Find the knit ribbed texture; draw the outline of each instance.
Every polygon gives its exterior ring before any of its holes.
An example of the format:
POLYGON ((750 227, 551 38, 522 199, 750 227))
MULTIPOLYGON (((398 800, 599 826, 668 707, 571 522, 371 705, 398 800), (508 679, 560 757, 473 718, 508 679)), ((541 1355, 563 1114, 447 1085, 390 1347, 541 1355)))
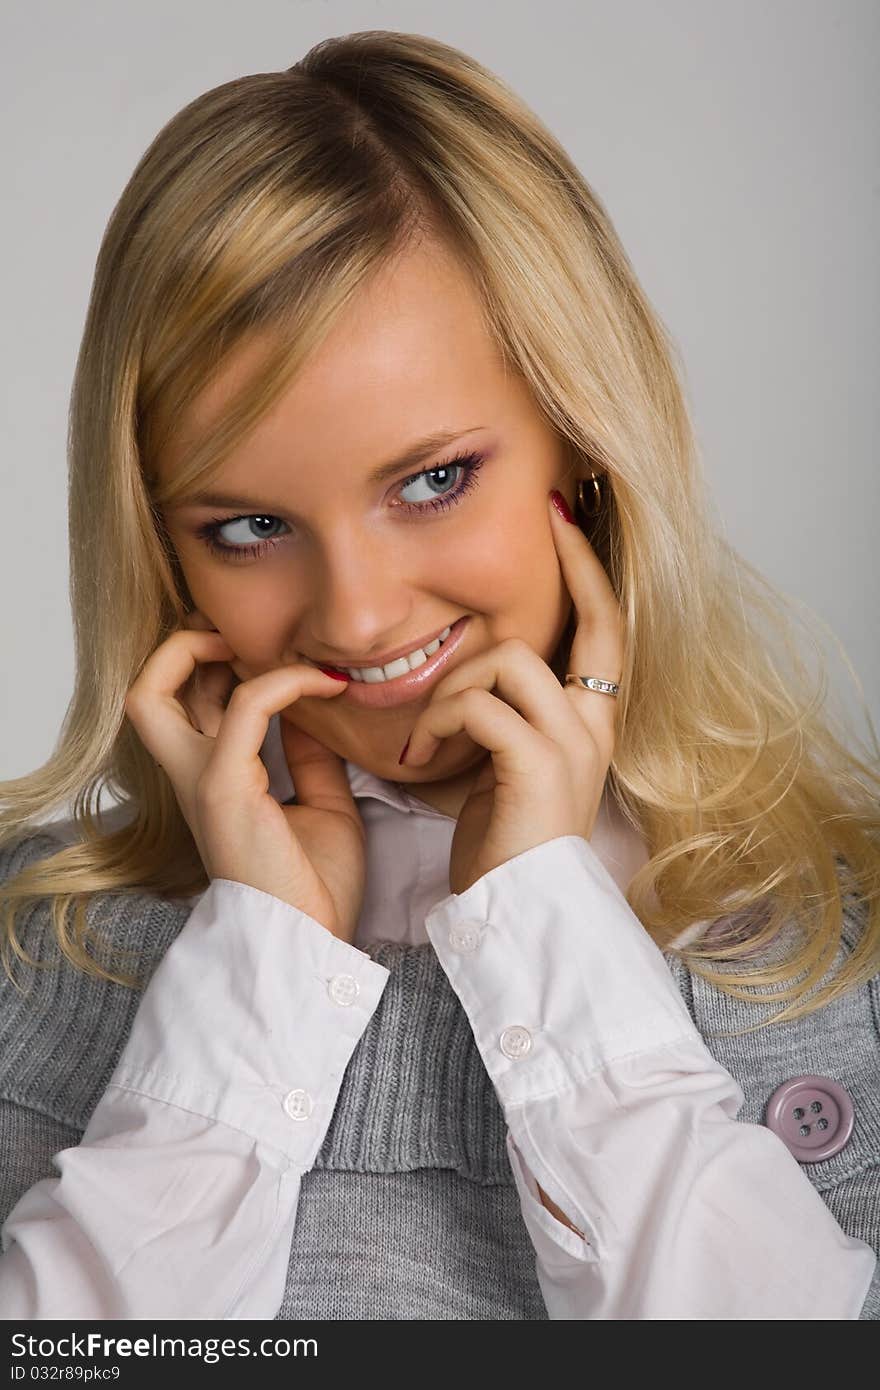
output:
MULTIPOLYGON (((34 970, 15 960, 15 979, 28 992, 25 1000, 14 989, 0 969, 0 1096, 19 1102, 84 1131, 93 1109, 108 1086, 119 1054, 128 1038, 142 993, 78 972, 63 958, 56 941, 48 905, 38 904, 19 916, 17 935, 30 956, 54 968, 34 970)), ((146 895, 106 895, 89 903, 88 920, 114 948, 137 951, 139 959, 130 957, 126 968, 148 980, 190 915, 191 907, 146 895)), ((40 834, 0 853, 0 882, 11 877, 27 864, 59 850, 57 840, 40 834)), ((92 952, 106 966, 106 953, 93 948, 92 952)))
POLYGON ((284 1296, 277 1318, 424 1320, 546 1320, 548 1316, 535 1273, 535 1253, 523 1222, 517 1191, 511 1185, 484 1186, 441 1167, 405 1172, 311 1171, 304 1175, 284 1296))
POLYGON ((475 1043, 467 1017, 430 944, 411 947, 396 943, 373 943, 368 955, 391 972, 376 1010, 347 1066, 333 1118, 313 1167, 366 1172, 411 1170, 417 1168, 448 1168, 478 1183, 514 1183, 505 1147, 506 1124, 497 1096, 475 1043))
MULTIPOLYGON (((855 1110, 854 1132, 847 1144, 836 1154, 820 1162, 804 1164, 803 1168, 822 1195, 836 1184, 873 1168, 875 1181, 880 1186, 880 974, 828 1004, 818 1012, 738 1037, 723 1036, 770 1018, 783 1007, 782 1003, 767 1005, 738 1000, 709 985, 678 961, 666 958, 694 1022, 712 1055, 732 1074, 743 1088, 745 1099, 738 1120, 763 1124, 767 1102, 775 1089, 789 1078, 811 1074, 838 1081, 846 1089, 855 1110)), ((843 910, 842 945, 819 984, 827 984, 835 977, 843 960, 856 946, 864 921, 865 908, 847 904, 843 910)), ((759 956, 742 968, 738 962, 710 962, 724 976, 757 965, 779 964, 792 952, 795 927, 789 924, 759 956)), ((760 989, 771 997, 791 983, 787 981, 760 989)), ((862 1236, 876 1246, 880 1225, 873 1236, 862 1236)))
POLYGON ((534 1250, 526 1229, 505 1145, 506 1122, 466 1016, 430 944, 414 947, 393 943, 373 943, 368 954, 391 972, 376 1010, 347 1067, 331 1122, 312 1169, 303 1177, 285 1294, 278 1318, 546 1320, 547 1312, 536 1277, 534 1250))
MULTIPOLYGON (((505 1146, 505 1120, 468 1022, 432 947, 377 942, 368 953, 391 971, 383 993, 346 1069, 334 1113, 315 1163, 303 1180, 280 1318, 385 1319, 541 1319, 547 1316, 505 1146)), ((669 954, 667 963, 707 1047, 743 1087, 745 1101, 738 1120, 762 1124, 767 1099, 782 1082, 808 1072, 835 1079, 846 1088, 855 1108, 854 1134, 837 1156, 801 1167, 846 1232, 880 1249, 880 975, 815 1014, 736 1039, 720 1035, 766 1018, 766 1008, 716 992, 669 954)), ((0 979, 0 1144, 5 1157, 0 1194, 0 1224, 23 1191, 43 1177, 57 1175, 51 1155, 79 1139, 109 1080, 130 1031, 141 995, 111 983, 87 978, 63 962, 57 971, 21 972, 30 988, 26 1000, 0 979)), ((184 924, 190 907, 138 895, 109 897, 96 905, 103 928, 116 946, 141 948, 150 974, 184 924)), ((36 907, 20 929, 27 949, 41 959, 58 959, 47 908, 36 907)), ((0 857, 0 881, 25 861, 53 851, 57 842, 40 835, 0 857)), ((842 952, 853 949, 861 925, 852 908, 846 914, 842 952)), ((880 1319, 879 1266, 861 1318, 880 1319)), ((761 959, 781 959, 788 942, 784 932, 761 959)))

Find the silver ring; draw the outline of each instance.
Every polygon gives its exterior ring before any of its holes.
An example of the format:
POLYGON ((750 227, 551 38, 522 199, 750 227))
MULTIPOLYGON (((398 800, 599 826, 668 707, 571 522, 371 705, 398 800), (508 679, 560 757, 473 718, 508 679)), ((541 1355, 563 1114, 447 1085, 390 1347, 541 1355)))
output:
POLYGON ((599 678, 582 676, 574 674, 566 674, 564 685, 574 683, 584 688, 617 697, 620 688, 619 684, 599 678))

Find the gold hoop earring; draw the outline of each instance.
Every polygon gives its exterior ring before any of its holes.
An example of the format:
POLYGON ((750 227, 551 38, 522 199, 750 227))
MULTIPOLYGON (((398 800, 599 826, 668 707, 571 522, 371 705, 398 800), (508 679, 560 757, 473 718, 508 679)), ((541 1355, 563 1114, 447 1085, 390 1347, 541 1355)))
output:
POLYGON ((591 474, 590 480, 579 480, 577 491, 577 503, 585 517, 594 518, 600 513, 602 506, 602 493, 600 483, 596 474, 591 474), (591 481, 594 489, 591 507, 587 507, 584 496, 584 485, 586 481, 591 481))

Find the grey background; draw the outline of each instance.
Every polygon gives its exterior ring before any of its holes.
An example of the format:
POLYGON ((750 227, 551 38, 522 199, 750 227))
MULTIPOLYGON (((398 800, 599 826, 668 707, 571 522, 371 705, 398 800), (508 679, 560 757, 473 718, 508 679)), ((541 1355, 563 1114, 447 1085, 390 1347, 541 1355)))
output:
MULTIPOLYGON (((878 348, 878 70, 880 7, 872 0, 718 3, 705 0, 516 3, 263 0, 220 6, 211 0, 26 4, 19 0, 3 8, 2 148, 7 196, 2 228, 2 466, 0 470, 3 681, 0 685, 0 780, 41 766, 52 750, 72 690, 73 648, 68 592, 65 449, 68 396, 99 242, 113 205, 144 149, 164 122, 197 94, 243 73, 287 68, 321 37, 373 27, 429 34, 464 49, 509 81, 559 137, 608 208, 646 291, 683 353, 688 394, 717 517, 732 544, 774 583, 825 621, 854 667, 875 725, 880 726, 877 526, 878 348)), ((869 732, 844 658, 829 635, 830 697, 865 739, 869 732)))

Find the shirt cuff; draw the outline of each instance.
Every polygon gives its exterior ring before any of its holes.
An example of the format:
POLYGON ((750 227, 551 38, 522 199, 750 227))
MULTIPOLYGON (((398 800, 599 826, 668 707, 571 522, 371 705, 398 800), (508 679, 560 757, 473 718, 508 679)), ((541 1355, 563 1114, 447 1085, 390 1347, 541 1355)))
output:
POLYGON ((509 1128, 505 1137, 505 1145, 526 1228, 541 1266, 551 1271, 560 1261, 560 1251, 565 1261, 573 1261, 577 1264, 594 1263, 598 1257, 596 1250, 583 1236, 561 1222, 542 1202, 537 1182, 509 1128))
POLYGON ((544 842, 492 869, 461 894, 450 894, 429 910, 425 927, 442 966, 467 1013, 479 1049, 503 1107, 542 1099, 583 1084, 590 1075, 612 1062, 689 1037, 705 1047, 662 954, 627 903, 625 897, 588 841, 572 834, 544 842))
POLYGON ((108 1088, 136 1091, 238 1129, 277 1148, 303 1173, 314 1163, 332 1116, 346 1067, 383 993, 390 971, 298 909, 254 887, 226 879, 214 879, 151 977, 108 1088))

